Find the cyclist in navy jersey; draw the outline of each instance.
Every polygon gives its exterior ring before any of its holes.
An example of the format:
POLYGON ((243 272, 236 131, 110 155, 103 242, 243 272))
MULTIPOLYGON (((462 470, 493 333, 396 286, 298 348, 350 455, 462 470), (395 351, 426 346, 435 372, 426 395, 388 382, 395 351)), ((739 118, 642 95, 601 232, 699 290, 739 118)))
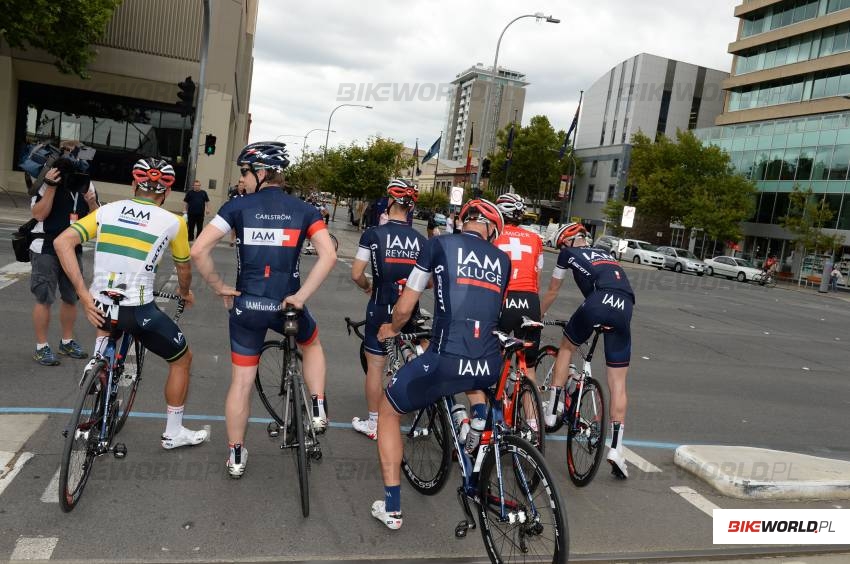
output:
MULTIPOLYGON (((376 336, 380 326, 390 321, 393 307, 427 239, 407 224, 407 216, 418 198, 418 190, 404 180, 392 179, 387 186, 389 219, 386 224, 368 229, 361 237, 357 254, 352 264, 351 279, 364 291, 371 294, 366 310, 365 347, 367 366, 365 392, 369 414, 368 420, 355 417, 352 421, 353 428, 373 440, 377 438, 378 407, 381 397, 381 380, 385 365, 386 349, 376 336), (366 267, 371 264, 372 282, 365 275, 366 267)), ((406 327, 405 332, 414 332, 416 327, 406 327)))
POLYGON ((568 269, 572 270, 575 281, 585 300, 572 316, 564 330, 564 335, 554 367, 553 389, 544 411, 547 425, 555 424, 557 411, 564 401, 561 394, 569 376, 568 369, 574 350, 592 335, 595 323, 610 327, 614 330, 603 335, 607 377, 611 402, 611 445, 607 458, 615 476, 626 479, 628 475, 622 444, 627 403, 626 381, 631 351, 630 325, 635 296, 626 276, 618 261, 607 251, 591 247, 587 231, 581 224, 570 223, 560 229, 556 237, 556 244, 561 250, 548 289, 540 304, 544 314, 555 300, 568 269))
MULTIPOLYGON (((402 523, 400 503, 400 465, 403 451, 400 429, 400 415, 426 407, 446 395, 489 388, 498 379, 501 363, 500 345, 493 332, 497 328, 502 304, 510 275, 510 258, 492 243, 504 227, 504 220, 495 205, 485 200, 475 199, 467 203, 461 211, 464 232, 428 240, 419 256, 402 295, 394 307, 392 321, 379 329, 378 339, 383 340, 397 335, 410 318, 421 294, 433 276, 435 306, 430 345, 424 353, 402 367, 388 386, 379 408, 378 447, 386 496, 372 505, 372 515, 391 529, 399 529, 402 523)), ((482 394, 478 392, 480 400, 472 405, 473 416, 480 418, 487 416, 482 394)))
POLYGON ((304 378, 313 397, 313 426, 320 433, 328 426, 324 400, 325 374, 326 363, 315 320, 304 305, 335 266, 336 254, 322 217, 316 208, 285 193, 282 187, 284 170, 289 163, 283 142, 261 142, 245 146, 237 160, 248 194, 225 203, 192 247, 191 255, 197 269, 214 291, 223 298, 230 312, 229 322, 231 345, 232 379, 224 407, 230 452, 227 466, 230 477, 239 478, 244 472, 247 455, 244 443, 253 386, 261 348, 268 328, 282 333, 283 320, 280 314, 282 307, 290 305, 302 311, 296 338, 303 356, 304 378), (214 247, 232 228, 237 232, 237 276, 235 288, 228 286, 216 272, 211 254, 214 247), (299 269, 300 251, 306 237, 311 239, 318 253, 318 261, 302 284, 299 269))

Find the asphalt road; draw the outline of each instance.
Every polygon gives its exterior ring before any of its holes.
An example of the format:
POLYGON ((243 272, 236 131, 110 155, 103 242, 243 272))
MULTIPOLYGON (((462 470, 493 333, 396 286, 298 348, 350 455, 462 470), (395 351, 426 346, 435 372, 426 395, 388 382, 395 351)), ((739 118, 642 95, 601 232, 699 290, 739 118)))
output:
MULTIPOLYGON (((212 425, 212 441, 194 448, 167 452, 158 447, 163 421, 165 363, 149 359, 133 416, 121 436, 130 451, 126 459, 100 458, 77 510, 63 515, 50 487, 59 465, 63 429, 84 361, 64 360, 59 367, 41 367, 32 362, 31 299, 28 274, 2 275, 9 284, 0 281, 0 353, 0 414, 41 411, 48 416, 22 449, 34 455, 0 496, 0 560, 9 557, 24 538, 57 538, 50 558, 108 561, 314 559, 482 559, 485 552, 475 530, 464 540, 454 540, 453 529, 463 515, 455 499, 453 481, 437 497, 421 497, 403 483, 404 528, 390 532, 369 516, 370 502, 383 496, 374 443, 350 430, 351 417, 365 414, 356 338, 347 336, 343 317, 362 317, 366 298, 348 279, 357 233, 331 225, 341 241, 340 264, 309 305, 319 325, 328 360, 328 399, 333 426, 322 440, 324 457, 311 471, 311 517, 301 519, 294 461, 265 435, 267 416, 255 400, 247 441, 251 459, 244 479, 234 482, 225 476, 226 441, 222 414, 230 372, 226 313, 218 300, 196 279, 197 304, 180 323, 195 353, 188 410, 190 426, 212 425)), ((836 508, 836 502, 746 502, 724 498, 672 464, 673 449, 680 444, 720 444, 757 446, 850 460, 850 440, 847 433, 850 302, 847 297, 781 288, 770 289, 625 265, 636 292, 626 445, 649 466, 633 467, 629 481, 615 481, 604 467, 590 487, 575 489, 566 476, 564 441, 552 440, 547 455, 568 508, 572 555, 597 560, 658 555, 671 559, 697 554, 745 553, 748 549, 712 546, 711 517, 670 488, 686 486, 721 508, 795 507, 836 508)), ((567 282, 551 315, 566 317, 579 303, 574 285, 567 282)), ((0 215, 0 266, 15 262, 7 238, 16 222, 0 215)), ((217 264, 233 277, 234 251, 222 245, 214 252, 217 264)), ((79 341, 90 349, 94 331, 81 319, 78 324, 79 341)), ((547 253, 544 276, 547 281, 556 255, 547 253)), ((544 341, 557 342, 557 331, 547 328, 544 341)), ((58 319, 53 319, 51 344, 58 341, 58 319)), ((594 364, 597 375, 603 374, 601 355, 594 364)), ((306 272, 315 260, 307 256, 301 266, 306 272)), ((85 253, 89 273, 92 254, 85 253)))

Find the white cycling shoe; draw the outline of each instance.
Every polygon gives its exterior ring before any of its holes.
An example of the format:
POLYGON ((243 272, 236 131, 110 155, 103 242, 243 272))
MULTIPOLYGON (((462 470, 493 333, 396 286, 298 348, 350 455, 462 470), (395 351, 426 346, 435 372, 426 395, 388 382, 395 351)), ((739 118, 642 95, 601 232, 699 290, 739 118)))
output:
POLYGON ((352 420, 352 426, 354 430, 363 434, 372 440, 377 440, 377 425, 372 423, 370 419, 361 419, 355 416, 352 420))
POLYGON ((388 528, 392 530, 397 530, 401 528, 403 520, 402 519, 402 512, 387 512, 385 508, 385 500, 379 500, 372 503, 371 512, 372 516, 379 520, 388 528))
POLYGON ((197 431, 193 431, 182 426, 179 432, 175 437, 167 437, 164 433, 161 437, 161 444, 163 448, 168 450, 185 446, 195 446, 207 440, 209 434, 206 429, 197 431))
POLYGON ((247 460, 247 449, 240 444, 236 444, 232 450, 231 454, 226 462, 226 465, 229 476, 234 479, 239 479, 244 474, 247 460))
POLYGON ((612 468, 612 474, 616 477, 622 479, 628 479, 628 471, 625 458, 617 449, 610 448, 607 456, 607 460, 610 464, 612 468))

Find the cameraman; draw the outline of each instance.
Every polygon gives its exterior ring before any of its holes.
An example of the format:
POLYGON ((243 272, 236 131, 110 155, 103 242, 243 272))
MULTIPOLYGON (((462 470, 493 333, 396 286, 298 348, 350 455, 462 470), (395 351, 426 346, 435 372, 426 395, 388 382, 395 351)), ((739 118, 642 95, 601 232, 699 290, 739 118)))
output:
MULTIPOLYGON (((33 357, 40 365, 53 366, 60 364, 48 343, 48 330, 51 313, 51 306, 55 299, 57 287, 61 298, 60 319, 62 338, 58 353, 77 359, 87 358, 86 354, 73 338, 78 298, 73 286, 63 271, 53 247, 53 240, 74 222, 88 214, 99 206, 94 186, 91 182, 78 187, 71 184, 71 178, 79 178, 75 173, 87 169, 86 163, 75 158, 78 148, 75 143, 63 143, 62 154, 44 176, 44 181, 31 203, 32 217, 39 222, 33 229, 32 234, 34 238, 30 246, 30 257, 32 266, 31 289, 36 301, 33 311, 33 322, 36 341, 36 348, 33 357)), ((82 247, 77 245, 76 252, 77 260, 81 263, 82 247)))

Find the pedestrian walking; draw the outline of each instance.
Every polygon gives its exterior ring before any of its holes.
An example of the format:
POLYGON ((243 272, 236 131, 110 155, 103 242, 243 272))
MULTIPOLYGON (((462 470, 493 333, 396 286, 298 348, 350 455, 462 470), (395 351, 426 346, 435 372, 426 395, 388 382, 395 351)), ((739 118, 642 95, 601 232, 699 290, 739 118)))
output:
POLYGON ((193 241, 203 228, 204 216, 209 214, 209 198, 206 191, 201 190, 201 184, 199 180, 193 180, 192 191, 186 192, 184 199, 184 214, 186 215, 188 230, 188 240, 193 241))

